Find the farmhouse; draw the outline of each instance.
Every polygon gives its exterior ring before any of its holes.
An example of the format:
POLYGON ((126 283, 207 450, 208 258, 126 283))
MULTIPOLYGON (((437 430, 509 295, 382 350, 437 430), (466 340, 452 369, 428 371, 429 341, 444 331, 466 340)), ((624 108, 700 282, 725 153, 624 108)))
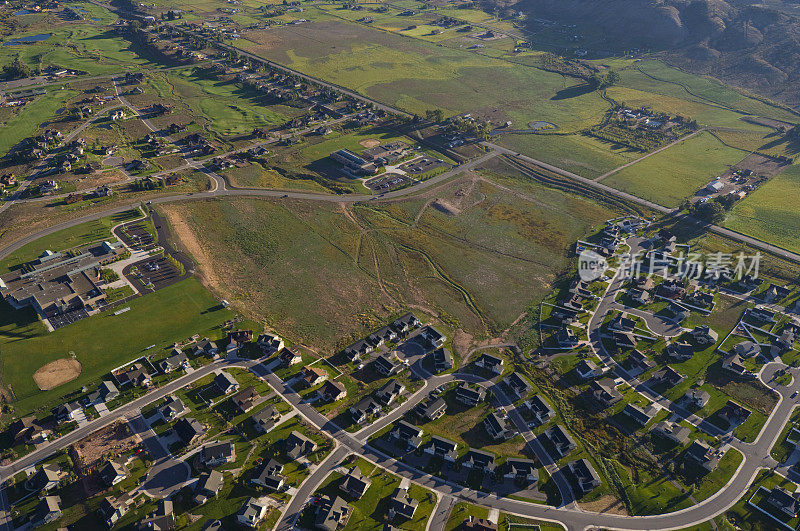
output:
POLYGON ((113 260, 123 249, 119 242, 104 242, 98 245, 89 246, 72 253, 67 253, 46 251, 36 259, 0 277, 0 293, 16 310, 30 305, 44 318, 75 310, 93 311, 106 302, 106 297, 100 275, 101 266, 113 260))

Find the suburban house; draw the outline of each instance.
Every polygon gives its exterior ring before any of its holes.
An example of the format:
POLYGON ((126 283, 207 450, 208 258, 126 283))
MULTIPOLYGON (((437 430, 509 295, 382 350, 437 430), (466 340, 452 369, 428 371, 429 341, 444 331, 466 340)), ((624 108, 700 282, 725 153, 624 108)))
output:
POLYGON ((106 524, 109 528, 113 527, 130 509, 135 503, 133 498, 128 493, 124 493, 116 498, 108 496, 102 500, 98 509, 98 513, 102 516, 106 524))
POLYGON ((48 440, 49 435, 47 430, 42 427, 36 417, 31 415, 17 420, 10 424, 6 431, 13 440, 14 447, 21 444, 36 444, 48 440))
POLYGON ((488 371, 492 372, 494 374, 501 374, 503 370, 504 363, 503 359, 499 357, 487 354, 483 354, 474 362, 476 366, 488 371))
POLYGON ((557 344, 561 348, 570 349, 575 347, 579 344, 579 340, 576 334, 571 328, 567 326, 562 326, 557 332, 555 336, 557 344))
POLYGON ((607 378, 600 380, 594 380, 589 383, 589 391, 593 397, 599 401, 607 407, 619 402, 622 398, 622 394, 618 391, 614 382, 611 378, 607 378))
POLYGON ((315 528, 324 531, 335 531, 346 526, 352 512, 349 506, 343 499, 338 496, 333 497, 329 496, 322 496, 318 502, 315 520, 315 528))
POLYGON ((800 498, 796 492, 791 492, 779 486, 776 486, 771 489, 767 498, 768 503, 785 514, 790 518, 796 518, 800 512, 800 498))
POLYGON ((690 445, 685 452, 686 458, 693 461, 702 466, 709 471, 715 470, 718 466, 719 458, 716 453, 716 450, 705 442, 699 439, 695 439, 690 445))
POLYGON ((394 440, 396 443, 405 442, 408 449, 417 449, 421 445, 424 432, 420 428, 405 421, 398 421, 393 427, 387 436, 390 440, 394 440))
POLYGON ((339 487, 341 490, 352 498, 357 500, 361 498, 371 485, 371 481, 365 476, 361 472, 357 465, 355 466, 344 476, 339 487))
POLYGON ((681 445, 688 442, 691 430, 675 422, 663 421, 656 424, 653 428, 654 433, 674 442, 681 445))
POLYGON ((124 464, 112 459, 107 462, 104 466, 99 469, 98 474, 105 485, 109 487, 113 486, 127 478, 128 474, 127 470, 124 464))
POLYGON ((235 445, 231 442, 220 442, 218 443, 210 444, 203 447, 200 453, 200 462, 205 466, 210 468, 235 461, 236 457, 235 445))
POLYGON ((433 361, 435 372, 439 373, 453 368, 453 357, 450 350, 442 347, 435 350, 431 353, 431 356, 433 361))
POLYGON ((584 359, 578 363, 575 367, 576 374, 583 380, 589 380, 600 376, 604 373, 593 360, 589 359, 584 359))
POLYGON ((647 355, 638 350, 633 350, 629 355, 627 359, 629 364, 633 370, 637 370, 641 372, 645 372, 655 367, 656 366, 655 362, 649 359, 647 355))
POLYGON ((327 402, 334 402, 345 398, 347 395, 346 387, 342 383, 330 380, 326 380, 318 391, 319 394, 322 399, 327 402))
POLYGON ((473 515, 469 515, 461 524, 458 529, 465 531, 498 531, 498 524, 490 521, 490 520, 482 518, 478 518, 473 515))
POLYGON ((139 522, 138 527, 138 531, 163 531, 170 530, 175 528, 175 515, 172 501, 167 499, 162 499, 159 503, 158 507, 155 512, 149 514, 146 518, 139 522))
POLYGON ((191 445, 204 435, 205 429, 195 418, 185 417, 177 421, 173 428, 175 432, 186 445, 191 445))
POLYGON ((456 442, 433 435, 429 444, 424 450, 425 453, 443 458, 444 460, 453 463, 458 457, 458 446, 456 442))
POLYGON ((544 431, 544 435, 552 445, 559 457, 564 457, 577 448, 577 445, 567 431, 559 425, 555 425, 544 431))
POLYGON ((694 328, 690 333, 695 342, 700 345, 711 345, 717 342, 718 338, 718 333, 707 325, 702 325, 694 328))
POLYGON ((207 339, 203 339, 203 340, 197 343, 194 348, 194 355, 203 355, 212 356, 220 352, 216 343, 207 339))
POLYGON ((442 347, 446 340, 446 336, 442 334, 436 329, 429 325, 420 330, 420 337, 426 341, 428 345, 432 348, 437 348, 442 347))
POLYGON ((152 385, 151 375, 142 363, 133 363, 124 370, 113 373, 114 378, 115 378, 120 386, 132 385, 146 388, 152 385))
POLYGON ((213 378, 213 383, 220 393, 224 395, 238 391, 239 387, 239 384, 237 380, 227 372, 222 371, 213 378))
POLYGON ((646 290, 639 288, 634 288, 628 291, 629 297, 635 302, 641 305, 649 304, 652 300, 652 296, 650 292, 646 290))
POLYGON ((283 470, 283 465, 273 459, 269 459, 266 463, 262 465, 249 481, 252 483, 276 491, 280 490, 283 486, 286 478, 281 473, 283 470))
POLYGON ((411 313, 407 313, 402 316, 396 320, 390 325, 399 335, 403 336, 414 329, 420 326, 421 322, 411 313))
POLYGON ((731 354, 722 360, 722 368, 739 376, 746 376, 750 371, 747 370, 741 357, 737 354, 731 354))
POLYGON ((664 385, 668 387, 674 387, 683 381, 684 376, 671 367, 668 366, 657 371, 652 375, 651 379, 652 383, 664 385))
POLYGON ((651 404, 643 408, 635 404, 629 403, 623 408, 623 414, 624 414, 638 424, 645 425, 655 417, 659 410, 658 408, 651 404))
POLYGON ((378 414, 381 410, 381 405, 376 400, 369 396, 363 398, 358 402, 349 408, 349 412, 354 423, 360 424, 365 421, 378 414))
POLYGON ((158 362, 159 369, 164 373, 168 373, 181 368, 185 369, 189 367, 189 360, 185 353, 177 349, 173 349, 172 354, 167 358, 158 362))
POLYGON ((757 343, 748 340, 734 345, 733 350, 734 353, 742 358, 748 358, 755 357, 761 354, 761 347, 757 343))
POLYGON ((508 458, 503 469, 503 478, 523 483, 535 483, 538 479, 537 461, 528 459, 514 458, 508 458))
POLYGON ((231 401, 241 413, 246 413, 253 409, 260 398, 261 398, 252 385, 248 387, 238 392, 231 397, 231 401))
POLYGON ((491 453, 474 449, 469 449, 462 459, 462 466, 470 469, 493 473, 495 469, 495 456, 491 453))
POLYGON ((303 385, 307 388, 309 388, 322 383, 328 379, 328 372, 318 367, 304 367, 301 373, 301 378, 303 385))
POLYGON ((119 397, 119 391, 112 381, 104 381, 99 385, 98 389, 88 394, 85 402, 90 405, 104 403, 119 397))
POLYGON ((258 336, 256 344, 261 350, 264 355, 268 355, 274 352, 279 351, 284 348, 284 342, 282 338, 274 334, 265 333, 258 336))
POLYGON ((674 360, 681 361, 686 361, 690 359, 694 356, 694 349, 690 343, 681 341, 673 341, 668 344, 665 350, 666 355, 674 360))
POLYGON ((470 407, 473 407, 485 400, 485 389, 481 386, 475 385, 473 386, 463 383, 455 389, 455 400, 470 407))
POLYGON ((601 481, 598 475, 589 461, 585 459, 580 459, 580 460, 569 462, 568 467, 575 479, 578 487, 585 495, 601 485, 601 481))
POLYGON ((638 340, 635 335, 631 332, 626 332, 614 331, 612 334, 612 339, 614 342, 617 349, 622 351, 630 349, 635 349, 638 343, 638 340))
POLYGON ((422 415, 426 418, 432 421, 438 419, 446 413, 447 405, 443 399, 439 398, 429 402, 422 410, 422 415))
POLYGON ((357 341, 348 347, 344 349, 343 353, 349 361, 356 362, 361 361, 362 357, 370 353, 374 350, 373 346, 364 339, 357 341))
POLYGON ((171 394, 162 406, 160 406, 158 410, 164 421, 168 422, 177 418, 185 412, 186 408, 182 401, 171 394))
POLYGON ((713 294, 705 292, 699 290, 695 290, 690 293, 685 295, 683 300, 688 304, 696 307, 703 308, 707 308, 713 306, 714 302, 714 298, 713 294))
POLYGON ((29 478, 26 482, 26 489, 37 492, 47 491, 51 490, 59 485, 60 475, 60 468, 55 464, 45 464, 40 467, 38 471, 29 478))
POLYGON ((555 413, 554 411, 540 395, 536 395, 525 402, 527 406, 536 420, 540 424, 544 424, 554 417, 555 413))
POLYGON ((373 365, 374 369, 380 374, 384 376, 391 376, 397 373, 402 369, 403 365, 397 361, 396 357, 392 355, 381 354, 374 360, 373 365))
POLYGON ((282 366, 288 367, 301 362, 302 360, 301 355, 294 350, 288 347, 280 348, 277 358, 282 366))
POLYGON ((236 514, 236 518, 238 523, 246 527, 257 528, 266 516, 268 511, 268 506, 260 501, 256 498, 250 497, 244 503, 236 514))
POLYGON ((31 523, 32 527, 39 527, 55 521, 61 518, 62 514, 61 505, 61 498, 58 496, 46 496, 41 498, 31 518, 31 523))
POLYGON ((719 418, 726 421, 731 426, 737 426, 746 420, 751 414, 750 410, 733 401, 729 400, 726 403, 716 414, 719 418))
POLYGON ((236 352, 241 348, 252 341, 253 335, 253 330, 237 330, 229 333, 228 336, 228 343, 226 347, 226 353, 229 354, 236 352))
POLYGON ((627 317, 627 314, 623 313, 619 313, 608 323, 608 329, 612 331, 627 332, 633 332, 636 327, 636 320, 627 317))
POLYGON ((503 382, 508 389, 514 399, 516 400, 527 397, 533 390, 532 386, 519 374, 514 371, 503 379, 503 382))
POLYGON ((388 342, 393 341, 397 338, 397 334, 393 329, 388 326, 384 326, 379 329, 371 334, 367 339, 376 347, 378 347, 388 342))
POLYGON ((53 414, 57 422, 61 423, 75 420, 82 411, 82 407, 76 402, 68 402, 57 407, 53 410, 53 414))
POLYGON ((690 389, 685 393, 683 398, 688 406, 692 406, 699 409, 704 407, 709 402, 710 398, 710 394, 706 391, 699 389, 690 389))
POLYGON ((749 309, 748 314, 749 317, 758 321, 766 323, 774 323, 776 320, 776 313, 773 311, 763 307, 757 307, 749 309))
POLYGON ((496 440, 504 440, 513 437, 514 433, 508 429, 508 424, 505 418, 501 417, 497 413, 493 411, 484 419, 483 424, 489 436, 496 440))
POLYGON ((211 472, 201 474, 198 479, 195 489, 195 495, 193 499, 196 504, 201 505, 206 502, 210 498, 216 496, 224 485, 224 477, 222 473, 213 469, 211 472))
POLYGON ((297 459, 305 456, 313 452, 317 449, 316 443, 307 437, 296 431, 292 431, 289 436, 285 440, 285 449, 286 455, 292 459, 297 459))
POLYGON ((376 399, 382 404, 387 406, 393 403, 406 389, 404 385, 395 379, 390 379, 380 388, 375 393, 376 399))
POLYGON ((260 410, 251 416, 256 431, 260 433, 267 433, 272 429, 280 418, 280 414, 274 406, 270 405, 260 410))
POLYGON ((394 491, 390 500, 390 505, 388 513, 389 519, 393 519, 398 516, 408 520, 412 519, 419 502, 408 495, 408 489, 404 487, 397 487, 394 491))

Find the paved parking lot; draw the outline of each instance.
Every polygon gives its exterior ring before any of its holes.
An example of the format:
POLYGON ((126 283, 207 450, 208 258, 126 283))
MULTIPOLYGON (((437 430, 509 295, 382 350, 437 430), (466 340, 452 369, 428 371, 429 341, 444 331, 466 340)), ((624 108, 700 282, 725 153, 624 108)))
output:
POLYGON ((368 181, 366 184, 373 192, 378 193, 389 191, 403 187, 412 182, 407 177, 394 173, 390 173, 368 181))
POLYGON ((158 290, 176 282, 180 279, 179 273, 171 263, 164 256, 149 258, 135 263, 125 268, 124 273, 127 278, 136 286, 139 291, 158 290))
POLYGON ((134 249, 140 249, 152 247, 154 246, 154 237, 147 231, 142 223, 130 223, 117 228, 116 233, 119 238, 123 240, 125 244, 134 249))
POLYGON ((56 329, 66 326, 89 316, 88 312, 84 309, 80 309, 49 317, 48 320, 53 328, 56 329))

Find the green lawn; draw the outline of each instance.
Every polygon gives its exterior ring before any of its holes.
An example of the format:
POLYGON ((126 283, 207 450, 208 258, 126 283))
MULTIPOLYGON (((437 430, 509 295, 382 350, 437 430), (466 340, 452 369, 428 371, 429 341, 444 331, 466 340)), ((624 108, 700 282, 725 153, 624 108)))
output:
POLYGON ((693 195, 715 177, 722 174, 731 165, 744 158, 745 152, 724 145, 710 133, 704 132, 622 170, 602 180, 605 184, 668 207, 677 207, 683 199, 693 195))
POLYGON ((97 382, 102 375, 118 365, 143 355, 148 347, 154 344, 156 349, 164 348, 176 341, 185 339, 194 334, 213 335, 220 324, 231 317, 231 311, 215 309, 219 302, 195 279, 188 279, 130 302, 130 311, 118 316, 105 313, 85 319, 50 333, 46 332, 31 309, 16 311, 4 302, 0 308, 0 347, 4 384, 12 388, 17 398, 15 406, 19 414, 59 402, 66 393, 87 384, 97 382), (83 371, 77 379, 51 391, 40 392, 31 376, 39 367, 51 361, 69 356, 73 353, 83 366, 83 371))
MULTIPOLYGON (((36 133, 42 123, 53 120, 56 115, 56 111, 63 106, 66 100, 78 93, 73 90, 61 90, 57 87, 49 87, 47 93, 28 104, 15 116, 0 128, 0 154, 4 154, 13 146, 25 138, 36 133)), ((0 63, 4 62, 0 53, 0 63)), ((0 51, 5 47, 0 46, 0 51)))
POLYGON ((800 408, 795 408, 793 412, 777 440, 770 453, 771 457, 780 462, 784 462, 796 448, 795 444, 787 440, 787 437, 791 430, 797 426, 798 421, 800 421, 800 408))
POLYGON ((780 174, 771 179, 738 203, 729 214, 724 225, 729 228, 793 251, 800 252, 800 244, 797 237, 800 232, 800 218, 797 214, 797 206, 800 201, 800 166, 790 166, 780 174))

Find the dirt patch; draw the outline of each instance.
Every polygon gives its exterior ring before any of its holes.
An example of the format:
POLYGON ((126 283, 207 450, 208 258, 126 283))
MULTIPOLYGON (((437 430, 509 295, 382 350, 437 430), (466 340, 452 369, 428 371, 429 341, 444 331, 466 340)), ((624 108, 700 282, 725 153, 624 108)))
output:
POLYGON ((169 207, 161 207, 162 214, 168 219, 172 233, 186 250, 194 259, 197 265, 197 271, 202 282, 207 286, 215 290, 219 290, 222 286, 220 280, 215 273, 216 268, 204 250, 200 242, 184 217, 177 209, 169 207))
POLYGON ((436 199, 431 205, 435 209, 445 214, 445 215, 456 216, 461 213, 461 209, 456 206, 452 203, 448 201, 440 199, 436 199))
MULTIPOLYGON (((458 356, 465 358, 468 353, 473 341, 473 336, 462 329, 458 329, 454 331, 453 344, 453 349, 458 356)), ((466 365, 467 361, 466 359, 462 359, 462 365, 466 365)))
POLYGON ((76 465, 81 469, 86 470, 94 468, 103 458, 113 452, 118 455, 125 453, 137 446, 141 441, 140 437, 132 432, 127 422, 120 421, 96 432, 78 442, 74 446, 76 465))
POLYGON ((375 139, 365 139, 365 140, 358 141, 360 145, 366 148, 371 148, 379 146, 381 142, 379 140, 375 139))
POLYGON ((628 516, 628 513, 623 503, 615 497, 607 494, 592 502, 586 503, 579 503, 580 509, 593 512, 623 515, 628 516))
POLYGON ((82 366, 76 359, 68 358, 62 358, 49 363, 41 367, 34 373, 33 377, 38 387, 42 390, 50 390, 75 379, 81 374, 82 366))

